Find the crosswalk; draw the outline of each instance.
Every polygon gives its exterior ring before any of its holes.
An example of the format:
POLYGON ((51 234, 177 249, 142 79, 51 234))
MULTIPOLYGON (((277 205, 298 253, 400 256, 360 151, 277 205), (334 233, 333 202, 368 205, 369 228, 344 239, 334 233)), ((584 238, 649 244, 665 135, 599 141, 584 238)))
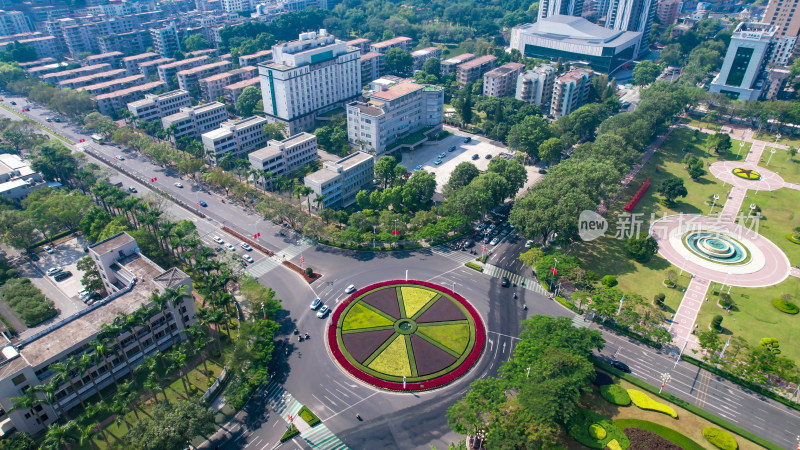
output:
POLYGON ((349 448, 329 429, 324 424, 320 424, 299 435, 312 449, 327 450, 349 450, 349 448))
POLYGON ((572 325, 577 328, 588 328, 591 323, 591 322, 584 320, 583 316, 579 315, 575 315, 572 319, 572 325))
POLYGON ((249 275, 257 279, 267 273, 279 266, 281 263, 273 257, 267 257, 262 260, 256 263, 249 266, 246 271, 249 275))
POLYGON ((476 262, 476 257, 468 252, 456 250, 451 249, 445 245, 439 245, 431 247, 431 251, 435 254, 440 255, 459 263, 463 265, 468 262, 476 262))
POLYGON ((281 250, 273 255, 280 261, 284 260, 288 261, 301 254, 305 250, 313 246, 313 241, 304 237, 303 239, 300 239, 293 244, 281 250))
POLYGON ((249 275, 255 278, 259 278, 269 272, 281 265, 283 261, 290 261, 305 250, 315 245, 312 240, 304 238, 278 252, 271 256, 265 258, 257 263, 250 265, 246 271, 249 275))
POLYGON ((540 294, 547 295, 546 289, 537 281, 531 278, 528 278, 491 264, 485 264, 483 273, 495 278, 507 277, 510 281, 518 286, 540 294))

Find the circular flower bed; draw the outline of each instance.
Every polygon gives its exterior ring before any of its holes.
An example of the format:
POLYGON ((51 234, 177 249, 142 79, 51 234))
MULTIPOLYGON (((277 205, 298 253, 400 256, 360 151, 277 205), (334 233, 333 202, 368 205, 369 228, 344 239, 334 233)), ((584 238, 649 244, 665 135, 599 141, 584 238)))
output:
POLYGON ((758 180, 762 177, 757 171, 749 169, 736 168, 731 171, 737 177, 749 180, 758 180))
POLYGON ((773 299, 772 303, 775 308, 787 314, 799 314, 800 310, 797 305, 791 302, 778 298, 779 299, 773 299))
POLYGON ((444 287, 423 281, 395 281, 372 284, 352 294, 334 311, 328 333, 328 343, 335 358, 344 369, 357 378, 379 388, 398 391, 416 391, 433 389, 452 382, 467 372, 480 356, 485 342, 485 331, 482 321, 472 306, 461 296, 444 287))
POLYGON ((800 234, 789 234, 786 236, 789 241, 796 244, 800 244, 800 234))

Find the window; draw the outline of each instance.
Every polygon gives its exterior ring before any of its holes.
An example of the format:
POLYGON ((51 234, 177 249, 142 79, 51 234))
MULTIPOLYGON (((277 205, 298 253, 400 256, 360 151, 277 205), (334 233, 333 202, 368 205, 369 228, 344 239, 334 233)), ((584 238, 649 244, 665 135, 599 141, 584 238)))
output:
POLYGON ((13 378, 12 377, 12 381, 15 386, 17 386, 26 380, 26 378, 24 374, 20 374, 13 378))

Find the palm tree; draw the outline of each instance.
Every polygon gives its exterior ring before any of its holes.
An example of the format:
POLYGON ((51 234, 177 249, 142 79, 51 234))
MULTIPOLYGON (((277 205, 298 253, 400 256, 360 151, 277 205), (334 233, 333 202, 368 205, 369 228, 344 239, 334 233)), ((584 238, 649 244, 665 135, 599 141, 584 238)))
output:
POLYGON ((183 316, 179 310, 179 308, 183 301, 187 296, 188 286, 184 285, 180 285, 174 288, 170 287, 166 288, 163 295, 171 306, 179 318, 182 326, 182 331, 187 329, 183 316))
POLYGON ((199 349, 205 373, 208 375, 206 347, 214 340, 209 337, 207 330, 202 327, 199 323, 194 323, 187 331, 195 348, 199 349))
POLYGON ((43 426, 45 426, 44 422, 35 407, 44 401, 35 393, 38 392, 30 387, 24 391, 23 396, 9 398, 13 404, 12 410, 29 410, 33 412, 37 418, 37 422, 43 426))
POLYGON ((119 352, 123 356, 130 373, 131 367, 127 354, 124 349, 119 338, 120 334, 123 332, 122 328, 113 323, 111 324, 102 324, 101 329, 97 336, 98 340, 105 342, 108 339, 114 339, 115 343, 115 352, 119 352))
POLYGON ((51 378, 50 382, 34 386, 33 389, 44 394, 44 401, 55 410, 54 406, 57 406, 57 413, 59 417, 64 418, 66 413, 60 402, 60 400, 56 395, 62 378, 58 374, 51 378))
MULTIPOLYGON (((170 336, 170 347, 174 344, 175 339, 168 321, 167 315, 166 308, 169 303, 169 299, 167 296, 156 293, 158 292, 153 292, 149 300, 154 303, 154 308, 160 311, 164 318, 164 321, 166 325, 166 330, 170 336)), ((152 338, 157 339, 154 334, 152 338)))
POLYGON ((54 363, 50 365, 50 369, 54 371, 58 374, 59 380, 67 380, 69 383, 72 391, 75 392, 76 396, 81 404, 82 408, 85 410, 86 406, 82 397, 78 389, 75 385, 72 379, 71 373, 75 363, 75 357, 73 356, 68 358, 63 362, 54 363))
POLYGON ((113 323, 117 326, 124 332, 130 332, 136 342, 139 349, 143 358, 146 354, 139 338, 136 328, 139 324, 138 318, 133 314, 129 315, 119 312, 113 323))
POLYGON ((78 366, 82 374, 88 372, 97 396, 102 399, 99 387, 97 384, 92 368, 96 366, 96 359, 97 355, 92 356, 88 353, 84 353, 78 361, 78 366))
MULTIPOLYGON (((120 399, 124 401, 127 408, 138 399, 138 392, 134 388, 134 380, 129 380, 129 381, 121 383, 118 387, 117 395, 119 395, 120 399)), ((134 404, 132 408, 135 416, 138 421, 140 419, 138 414, 137 405, 134 404)))
POLYGON ((201 322, 210 329, 211 325, 215 325, 213 334, 217 344, 218 352, 221 356, 222 352, 219 325, 224 319, 224 312, 220 310, 205 308, 203 308, 198 311, 198 316, 201 322))
POLYGON ((101 400, 101 401, 89 406, 84 417, 88 421, 93 422, 93 425, 88 424, 84 430, 84 433, 88 432, 93 433, 99 432, 106 444, 107 448, 112 448, 105 432, 99 421, 99 417, 105 413, 109 408, 105 402, 101 400))
POLYGON ((92 343, 96 353, 100 356, 103 361, 113 380, 115 387, 117 388, 119 387, 118 380, 112 366, 107 358, 107 354, 111 348, 108 345, 106 340, 97 340, 92 343))
POLYGON ((173 367, 178 369, 180 378, 188 401, 191 398, 188 389, 188 380, 186 379, 184 370, 188 356, 188 349, 183 345, 175 347, 170 353, 170 359, 173 367))
POLYGON ((80 440, 80 436, 81 432, 78 425, 75 421, 71 420, 62 425, 55 423, 51 424, 47 431, 40 447, 43 450, 60 450, 69 447, 69 444, 76 443, 80 440))
POLYGON ((318 211, 320 209, 320 205, 324 205, 324 201, 326 197, 326 195, 322 194, 317 194, 314 199, 315 205, 318 211))
POLYGON ((111 411, 117 415, 116 422, 124 422, 128 431, 130 432, 131 426, 126 417, 126 413, 128 412, 128 404, 126 396, 122 392, 118 392, 114 395, 111 405, 110 403, 111 411))
POLYGON ((264 185, 264 190, 268 190, 266 188, 266 181, 269 181, 270 185, 270 190, 274 189, 273 188, 273 184, 274 172, 270 171, 265 171, 264 176, 263 174, 265 184, 264 185))

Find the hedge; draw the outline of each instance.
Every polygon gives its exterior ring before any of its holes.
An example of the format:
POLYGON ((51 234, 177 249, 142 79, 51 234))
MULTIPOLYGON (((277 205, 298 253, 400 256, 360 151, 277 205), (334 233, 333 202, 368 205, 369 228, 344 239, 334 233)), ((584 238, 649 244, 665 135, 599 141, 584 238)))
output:
POLYGON ((800 310, 796 304, 789 302, 785 302, 784 300, 777 298, 779 299, 773 299, 772 302, 773 306, 782 312, 788 314, 798 314, 800 310))
POLYGON ((300 410, 298 414, 308 425, 312 427, 322 422, 307 406, 303 406, 300 410))
POLYGON ((622 449, 626 449, 630 446, 630 442, 622 430, 615 425, 611 420, 593 411, 585 409, 579 409, 578 413, 573 421, 570 425, 568 431, 570 436, 580 443, 589 448, 602 449, 606 447, 613 448, 611 441, 616 441, 622 449), (601 439, 596 426, 602 427, 606 434, 601 439))
POLYGON ((705 448, 698 444, 688 437, 673 429, 653 422, 636 419, 618 419, 613 423, 623 430, 627 428, 637 428, 651 432, 686 450, 701 450, 705 448))
POLYGON ((564 298, 559 296, 558 296, 554 298, 561 304, 577 314, 582 314, 585 312, 564 298))
POLYGON ((694 358, 685 354, 682 357, 683 360, 706 370, 735 383, 745 388, 772 399, 792 408, 800 411, 800 404, 799 404, 764 387, 741 378, 722 369, 717 368, 700 360, 694 358))
POLYGON ((294 424, 291 424, 287 430, 284 433, 280 439, 281 444, 282 443, 290 439, 291 439, 299 434, 299 430, 297 428, 294 424))
POLYGON ((625 389, 618 385, 614 384, 600 386, 600 393, 603 398, 613 404, 621 406, 627 406, 631 404, 631 397, 625 389))
POLYGON ((469 262, 468 262, 464 264, 466 266, 477 271, 482 272, 483 272, 483 268, 479 265, 475 263, 469 262))
POLYGON ((640 409, 656 411, 666 414, 676 419, 678 416, 676 411, 669 406, 658 402, 649 397, 648 395, 640 391, 632 389, 628 389, 627 391, 634 405, 640 408, 640 409))
POLYGON ((686 401, 666 392, 659 393, 657 388, 639 379, 628 374, 624 373, 600 360, 593 356, 590 357, 595 366, 603 370, 629 382, 682 408, 709 421, 754 443, 770 450, 782 450, 780 447, 765 439, 730 422, 706 411, 686 401))
POLYGON ((49 239, 45 239, 32 244, 27 249, 32 249, 53 242, 53 241, 69 235, 75 231, 73 230, 66 230, 68 231, 61 232, 53 236, 49 239))
POLYGON ((617 332, 643 343, 651 347, 658 349, 662 349, 662 344, 640 335, 626 328, 618 326, 612 322, 605 322, 599 317, 595 315, 594 320, 595 322, 603 326, 611 329, 617 332))
POLYGON ((725 450, 738 450, 738 444, 733 435, 723 430, 712 427, 707 427, 702 430, 703 435, 711 444, 720 449, 725 450))

